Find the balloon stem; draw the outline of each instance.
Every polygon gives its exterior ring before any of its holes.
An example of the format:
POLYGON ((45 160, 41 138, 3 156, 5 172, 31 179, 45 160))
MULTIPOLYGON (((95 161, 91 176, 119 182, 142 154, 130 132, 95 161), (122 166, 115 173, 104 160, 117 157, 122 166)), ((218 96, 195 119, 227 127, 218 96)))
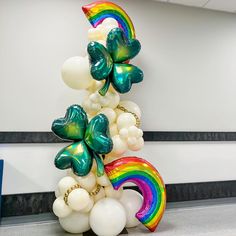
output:
POLYGON ((107 78, 103 87, 99 90, 99 94, 102 96, 105 96, 109 88, 110 84, 110 80, 111 79, 107 78))
POLYGON ((97 176, 99 177, 103 175, 104 173, 104 166, 103 162, 101 158, 97 153, 93 152, 94 157, 97 165, 97 176))

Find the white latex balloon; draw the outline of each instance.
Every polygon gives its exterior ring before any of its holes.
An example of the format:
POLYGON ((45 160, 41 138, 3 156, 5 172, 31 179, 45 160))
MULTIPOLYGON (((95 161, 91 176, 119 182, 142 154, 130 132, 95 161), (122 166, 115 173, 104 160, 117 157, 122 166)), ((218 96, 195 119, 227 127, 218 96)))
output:
POLYGON ((104 38, 108 38, 107 37, 109 33, 112 29, 117 28, 115 25, 109 25, 107 26, 102 28, 101 32, 104 36, 104 38))
POLYGON ((121 156, 122 155, 126 152, 128 147, 127 146, 126 142, 125 142, 121 139, 119 135, 114 135, 116 136, 112 137, 113 144, 113 148, 111 154, 112 155, 115 157, 121 156))
POLYGON ((82 57, 76 56, 78 57, 73 57, 66 60, 63 65, 62 68, 61 72, 63 81, 71 88, 76 89, 85 89, 89 87, 92 83, 93 79, 90 73, 89 62, 89 61, 88 57, 82 57))
POLYGON ((107 18, 109 19, 106 19, 100 24, 95 28, 93 28, 89 29, 88 34, 88 39, 91 41, 95 41, 106 40, 107 36, 107 35, 111 29, 119 27, 118 26, 118 24, 116 20, 112 18, 107 18))
POLYGON ((87 89, 90 93, 94 93, 97 92, 101 87, 102 89, 102 87, 104 83, 101 81, 93 80, 92 85, 87 89))
POLYGON ((92 197, 90 197, 90 200, 88 205, 79 212, 81 212, 85 213, 89 212, 92 208, 94 204, 94 201, 92 197))
POLYGON ((126 222, 126 215, 125 210, 123 206, 118 200, 111 198, 104 198, 97 202, 94 206, 90 214, 89 222, 93 232, 99 236, 116 236, 124 229, 126 222))
POLYGON ((73 171, 72 169, 67 169, 66 173, 67 171, 67 176, 69 176, 73 178, 77 177, 76 176, 73 171))
POLYGON ((90 229, 89 222, 89 215, 88 213, 72 212, 68 217, 64 218, 59 218, 59 222, 62 228, 67 232, 76 234, 85 232, 89 230, 90 229))
POLYGON ((128 134, 129 136, 138 137, 140 133, 139 131, 140 129, 135 126, 130 126, 128 129, 128 134))
POLYGON ((123 205, 125 209, 126 213, 127 220, 126 225, 127 228, 133 227, 137 226, 140 222, 138 220, 135 216, 135 215, 141 207, 142 206, 143 198, 141 194, 140 194, 136 191, 128 189, 124 190, 122 195, 120 199, 120 201, 123 205))
POLYGON ((103 40, 104 38, 103 34, 102 34, 100 29, 98 28, 92 28, 88 30, 88 37, 89 41, 94 41, 103 40))
POLYGON ((58 188, 58 186, 55 191, 55 196, 57 199, 60 195, 61 197, 61 194, 58 188))
POLYGON ((113 109, 109 108, 102 108, 99 113, 103 114, 107 117, 109 121, 109 125, 110 125, 115 122, 116 118, 116 113, 113 109))
POLYGON ((102 187, 98 193, 99 194, 97 194, 94 196, 93 197, 94 202, 100 201, 99 200, 104 198, 105 196, 105 191, 103 187, 102 187))
POLYGON ((105 96, 98 95, 101 97, 99 97, 100 99, 100 103, 102 107, 107 107, 110 101, 108 100, 110 99, 109 96, 105 95, 105 96))
POLYGON ((77 184, 76 180, 70 176, 67 176, 63 178, 59 181, 58 186, 58 188, 61 194, 64 195, 67 190, 71 187, 77 184))
POLYGON ((118 130, 122 129, 123 128, 129 128, 131 126, 135 126, 136 122, 136 120, 134 116, 130 113, 123 113, 119 115, 117 119, 117 124, 118 130))
POLYGON ((101 23, 106 27, 107 26, 110 26, 119 27, 118 22, 113 18, 109 18, 111 17, 104 19, 105 20, 101 23))
POLYGON ((133 151, 137 151, 143 148, 144 144, 144 141, 142 137, 137 139, 135 144, 131 145, 129 145, 129 149, 133 151))
POLYGON ((109 179, 105 173, 101 176, 99 177, 97 177, 97 183, 101 185, 102 186, 109 186, 111 183, 109 179))
POLYGON ((82 177, 78 176, 77 175, 76 179, 81 187, 88 191, 89 192, 93 190, 96 184, 96 178, 94 173, 91 172, 87 175, 82 177))
MULTIPOLYGON (((107 95, 109 99, 109 104, 107 106, 113 109, 115 109, 118 105, 120 101, 120 95, 115 91, 111 92, 108 92, 107 95)), ((112 90, 112 88, 110 85, 111 89, 109 90, 112 90)))
POLYGON ((67 204, 66 206, 65 200, 64 202, 63 196, 58 197, 54 202, 53 205, 53 210, 54 214, 58 217, 62 217, 60 218, 67 217, 70 213, 71 215, 72 210, 67 204))
POLYGON ((98 93, 93 93, 89 95, 89 99, 94 103, 99 103, 100 101, 100 97, 98 93))
POLYGON ((110 186, 105 187, 105 191, 106 197, 114 198, 118 199, 121 198, 123 192, 123 188, 122 187, 118 190, 115 190, 112 185, 108 185, 110 186))
POLYGON ((135 146, 137 142, 137 141, 136 137, 129 137, 127 141, 128 146, 129 148, 135 146))
POLYGON ((119 134, 122 139, 127 139, 129 135, 128 129, 126 128, 122 128, 121 130, 120 128, 119 134))
POLYGON ((110 136, 112 137, 118 134, 118 132, 117 125, 114 123, 109 125, 110 132, 110 136))
POLYGON ((75 211, 79 211, 83 209, 88 206, 88 205, 90 201, 90 197, 87 191, 81 188, 77 189, 76 189, 71 192, 68 197, 68 203, 69 207, 75 211))
POLYGON ((107 164, 115 160, 119 159, 119 157, 115 157, 108 155, 107 154, 104 160, 104 164, 107 164))
POLYGON ((131 101, 126 100, 124 101, 120 101, 119 106, 120 104, 123 108, 124 107, 129 111, 135 113, 140 119, 141 117, 141 111, 138 105, 135 103, 131 101))
POLYGON ((101 105, 98 103, 93 103, 89 98, 85 98, 82 102, 82 106, 86 112, 87 113, 90 115, 92 115, 92 116, 97 114, 97 112, 101 109, 101 105))

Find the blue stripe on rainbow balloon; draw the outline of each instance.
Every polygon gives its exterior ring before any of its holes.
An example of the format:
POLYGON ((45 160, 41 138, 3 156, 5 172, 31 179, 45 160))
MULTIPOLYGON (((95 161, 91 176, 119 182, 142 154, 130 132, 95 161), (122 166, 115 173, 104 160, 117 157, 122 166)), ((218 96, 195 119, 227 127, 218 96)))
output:
POLYGON ((113 186, 116 191, 122 185, 126 182, 133 182, 139 187, 142 192, 144 199, 143 204, 140 210, 136 214, 136 218, 147 227, 150 231, 154 231, 158 225, 164 213, 166 204, 166 195, 165 186, 161 177, 157 170, 150 163, 145 160, 141 158, 135 157, 124 157, 106 165, 105 170, 113 186))
POLYGON ((111 2, 107 1, 98 1, 84 6, 83 5, 82 9, 90 23, 93 27, 97 27, 100 23, 101 24, 104 19, 109 18, 114 18, 118 23, 120 28, 122 28, 129 39, 135 38, 135 30, 132 22, 130 18, 126 12, 119 6, 111 2))

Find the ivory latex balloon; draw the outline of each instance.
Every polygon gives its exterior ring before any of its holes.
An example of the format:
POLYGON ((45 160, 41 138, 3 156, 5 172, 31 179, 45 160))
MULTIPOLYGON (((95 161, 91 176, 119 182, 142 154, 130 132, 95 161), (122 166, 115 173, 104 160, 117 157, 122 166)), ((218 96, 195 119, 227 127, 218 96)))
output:
POLYGON ((120 190, 115 190, 112 185, 108 185, 110 186, 105 187, 105 191, 106 197, 114 198, 117 199, 121 198, 123 192, 123 188, 118 189, 120 190))
POLYGON ((60 218, 67 217, 70 213, 71 215, 72 210, 67 204, 66 206, 65 200, 64 202, 63 196, 58 197, 54 202, 53 205, 53 210, 54 214, 58 217, 62 217, 60 218))
POLYGON ((67 59, 64 63, 61 70, 62 78, 66 85, 73 89, 85 89, 89 87, 92 83, 93 79, 90 73, 89 61, 88 57, 83 57, 78 56, 67 59))
POLYGON ((112 137, 113 144, 113 148, 111 154, 112 155, 115 157, 117 157, 122 155, 126 152, 128 147, 127 146, 126 142, 125 142, 121 139, 119 135, 116 135, 112 137))
POLYGON ((107 106, 113 109, 115 109, 118 105, 120 101, 120 96, 116 91, 112 92, 107 91, 109 92, 105 95, 107 96, 109 100, 109 104, 107 106))
POLYGON ((109 186, 111 183, 109 179, 105 173, 103 173, 105 174, 99 177, 97 177, 97 183, 101 185, 102 186, 109 186))
POLYGON ((64 195, 67 190, 71 187, 77 184, 76 180, 70 176, 67 176, 63 178, 59 181, 58 186, 58 188, 61 194, 64 195))
POLYGON ((137 138, 135 137, 129 137, 127 141, 128 145, 129 148, 133 146, 137 143, 137 138))
POLYGON ((112 137, 118 134, 118 132, 117 125, 114 123, 109 125, 110 132, 110 136, 112 137))
POLYGON ((117 119, 117 124, 118 130, 122 129, 123 128, 127 128, 131 126, 135 126, 136 124, 136 120, 134 116, 135 115, 133 115, 130 113, 123 113, 119 115, 117 119))
POLYGON ((60 195, 61 197, 61 194, 58 188, 58 186, 55 191, 55 196, 57 199, 60 195))
POLYGON ((135 113, 140 119, 141 117, 141 111, 139 107, 136 103, 132 102, 133 101, 123 100, 125 101, 120 101, 119 105, 120 105, 125 108, 129 111, 135 113))
POLYGON ((89 219, 90 225, 94 233, 98 235, 99 236, 117 236, 124 229, 126 222, 126 215, 125 210, 123 206, 118 200, 111 198, 105 198, 103 199, 102 199, 96 203, 91 211, 89 219))
POLYGON ((103 40, 104 38, 100 30, 96 28, 92 28, 88 30, 88 40, 90 41, 94 41, 103 40))
POLYGON ((88 39, 91 41, 95 41, 106 40, 107 36, 111 29, 119 27, 118 23, 115 19, 109 18, 107 18, 100 24, 95 28, 93 28, 89 29, 88 34, 88 39))
POLYGON ((90 200, 87 206, 80 211, 80 212, 84 213, 88 213, 92 208, 94 204, 94 201, 92 197, 90 197, 90 200))
POLYGON ((140 131, 140 129, 135 126, 130 126, 128 129, 128 135, 131 136, 135 137, 139 137, 140 133, 139 129, 140 131))
POLYGON ((133 151, 137 151, 143 148, 144 144, 144 141, 142 137, 139 138, 135 140, 137 141, 133 144, 128 144, 130 150, 133 151))
POLYGON ((106 26, 104 27, 109 26, 114 26, 114 28, 117 27, 119 27, 118 22, 113 18, 107 17, 109 18, 104 19, 104 22, 103 20, 102 25, 106 26))
POLYGON ((68 199, 68 204, 71 209, 75 211, 79 211, 87 207, 90 201, 90 197, 88 192, 85 190, 81 188, 77 188, 79 189, 75 189, 69 194, 68 199))
POLYGON ((103 187, 102 187, 98 193, 94 196, 93 197, 94 202, 96 202, 100 200, 101 199, 105 198, 105 191, 103 187))
POLYGON ((122 195, 120 199, 120 201, 123 205, 125 209, 126 213, 126 219, 127 217, 126 226, 127 228, 134 227, 140 224, 140 223, 136 217, 135 216, 135 215, 141 207, 143 202, 143 198, 141 194, 134 190, 127 189, 125 190, 124 190, 122 195))
POLYGON ((109 121, 109 125, 110 125, 115 122, 116 118, 116 113, 113 109, 109 108, 102 108, 99 113, 99 114, 103 114, 107 117, 109 121))
POLYGON ((59 222, 62 228, 66 231, 70 233, 78 234, 81 233, 88 231, 90 229, 89 220, 89 214, 87 213, 73 212, 67 217, 63 218, 59 218, 59 222))
POLYGON ((88 114, 93 116, 97 114, 97 112, 101 109, 101 105, 98 103, 93 103, 89 98, 85 98, 82 102, 82 106, 86 112, 88 114))
POLYGON ((121 130, 120 128, 119 134, 122 139, 127 139, 129 137, 129 133, 127 128, 122 128, 121 130))
POLYGON ((89 192, 93 190, 96 184, 96 178, 94 173, 91 172, 87 175, 82 177, 78 176, 75 178, 78 182, 81 187, 89 192))

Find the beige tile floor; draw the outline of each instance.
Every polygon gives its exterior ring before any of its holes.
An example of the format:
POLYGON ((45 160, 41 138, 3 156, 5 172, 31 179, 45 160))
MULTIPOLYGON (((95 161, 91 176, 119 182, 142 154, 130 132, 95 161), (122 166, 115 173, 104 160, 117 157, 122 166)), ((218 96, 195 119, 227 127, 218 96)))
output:
MULTIPOLYGON (((158 230, 154 233, 150 233, 142 226, 128 230, 129 235, 145 236, 143 235, 175 236, 236 236, 236 198, 229 199, 211 200, 203 201, 189 202, 169 204, 165 214, 159 226, 158 230)), ((0 236, 65 236, 69 235, 62 230, 54 217, 48 214, 41 214, 43 215, 21 217, 3 218, 0 229, 0 236)))

